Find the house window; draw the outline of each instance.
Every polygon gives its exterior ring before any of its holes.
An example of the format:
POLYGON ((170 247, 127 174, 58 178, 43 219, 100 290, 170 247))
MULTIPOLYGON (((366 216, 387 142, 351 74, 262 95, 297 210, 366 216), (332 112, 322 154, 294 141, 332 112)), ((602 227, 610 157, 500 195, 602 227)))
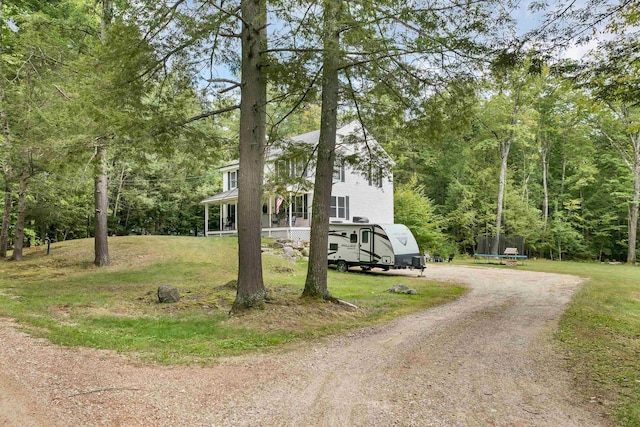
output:
POLYGON ((305 177, 308 175, 307 170, 307 162, 303 159, 295 159, 281 159, 277 160, 275 164, 276 174, 279 178, 284 179, 288 179, 298 177, 305 177))
POLYGON ((276 161, 275 167, 276 171, 276 175, 281 179, 286 179, 290 178, 290 163, 288 159, 281 159, 276 161))
POLYGON ((381 167, 370 166, 369 169, 369 177, 368 182, 369 186, 374 186, 374 185, 379 188, 382 188, 382 184, 383 172, 381 167))
POLYGON ((228 172, 228 190, 232 189, 237 188, 238 172, 239 171, 231 171, 233 172, 228 172))
POLYGON ((306 177, 307 175, 307 163, 302 159, 293 159, 291 163, 291 168, 293 176, 298 177, 306 177))
POLYGON ((336 162, 336 166, 334 170, 333 179, 334 182, 345 182, 345 167, 344 160, 339 160, 337 161, 336 162))
POLYGON ((330 217, 333 218, 349 219, 349 196, 332 196, 331 199, 330 213, 330 217))
POLYGON ((305 219, 309 219, 308 198, 308 194, 304 194, 299 196, 294 197, 292 202, 293 212, 294 216, 305 219))

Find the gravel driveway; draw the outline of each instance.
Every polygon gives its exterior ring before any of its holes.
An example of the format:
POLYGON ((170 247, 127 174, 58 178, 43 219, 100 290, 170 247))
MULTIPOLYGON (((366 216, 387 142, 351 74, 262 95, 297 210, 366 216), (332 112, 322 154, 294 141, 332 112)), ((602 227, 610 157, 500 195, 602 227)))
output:
POLYGON ((164 367, 137 364, 112 352, 84 349, 61 349, 18 332, 10 320, 0 320, 0 426, 494 426, 609 426, 601 407, 576 391, 562 356, 553 345, 552 334, 565 307, 580 284, 578 277, 507 269, 430 265, 424 274, 427 279, 468 283, 472 292, 454 302, 386 324, 277 354, 226 359, 214 367, 164 367))

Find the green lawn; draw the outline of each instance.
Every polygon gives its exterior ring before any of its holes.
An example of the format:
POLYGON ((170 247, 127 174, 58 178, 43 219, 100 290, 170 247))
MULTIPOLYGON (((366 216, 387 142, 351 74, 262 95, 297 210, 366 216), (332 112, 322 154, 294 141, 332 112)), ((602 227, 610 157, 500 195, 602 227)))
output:
MULTIPOLYGON (((571 367, 579 386, 598 402, 603 402, 619 426, 640 426, 640 266, 602 264, 598 263, 558 262, 535 260, 516 268, 576 275, 587 279, 580 292, 576 295, 563 316, 556 337, 569 358, 571 367)), ((502 265, 495 268, 508 268, 502 265)))
POLYGON ((150 236, 110 238, 111 266, 99 269, 93 266, 93 240, 66 241, 52 245, 51 255, 47 256, 43 247, 27 250, 24 262, 0 262, 0 316, 15 318, 32 334, 65 346, 88 346, 140 354, 145 358, 163 363, 206 363, 216 357, 259 349, 274 349, 286 343, 327 335, 349 328, 371 324, 452 300, 464 292, 463 286, 432 283, 420 279, 377 276, 369 274, 329 272, 329 290, 334 296, 358 305, 356 312, 344 306, 326 302, 311 302, 300 298, 306 273, 306 262, 292 264, 277 256, 263 256, 264 279, 273 299, 262 308, 237 316, 228 316, 236 291, 227 284, 237 276, 237 240, 233 238, 193 238, 150 236), (159 304, 155 294, 160 284, 169 284, 179 289, 182 297, 177 304, 159 304), (391 294, 384 292, 399 281, 417 289, 417 296, 391 294))

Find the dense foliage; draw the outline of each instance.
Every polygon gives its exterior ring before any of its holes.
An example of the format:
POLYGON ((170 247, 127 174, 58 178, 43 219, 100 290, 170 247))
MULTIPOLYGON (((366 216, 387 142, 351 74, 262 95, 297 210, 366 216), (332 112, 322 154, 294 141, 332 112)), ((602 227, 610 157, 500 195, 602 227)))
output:
MULTIPOLYGON (((396 182, 406 182, 414 174, 425 193, 433 199, 437 212, 444 220, 444 233, 457 244, 460 251, 472 253, 477 236, 494 234, 500 162, 499 133, 512 129, 514 133, 507 172, 502 229, 505 234, 524 236, 529 255, 563 259, 568 258, 614 260, 625 260, 629 247, 628 240, 629 208, 633 203, 633 173, 616 148, 607 140, 603 127, 611 126, 623 146, 639 123, 637 107, 629 107, 629 114, 634 117, 626 127, 621 115, 615 117, 606 106, 588 96, 588 92, 567 85, 562 77, 548 73, 536 77, 526 89, 528 100, 515 116, 511 117, 514 107, 513 92, 502 93, 492 88, 490 96, 479 96, 473 100, 469 121, 462 127, 451 129, 432 123, 432 119, 399 124, 384 142, 388 150, 398 161, 396 182), (441 126, 432 140, 424 140, 424 130, 432 126, 441 126)), ((452 102, 445 101, 436 110, 440 121, 453 120, 452 102)))

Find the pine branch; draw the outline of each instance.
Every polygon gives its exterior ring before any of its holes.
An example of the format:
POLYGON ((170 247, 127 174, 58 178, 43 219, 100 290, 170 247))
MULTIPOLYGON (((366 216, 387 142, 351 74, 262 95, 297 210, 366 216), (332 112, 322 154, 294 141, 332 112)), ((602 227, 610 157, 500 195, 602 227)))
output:
POLYGON ((281 124, 288 117, 295 112, 300 105, 302 104, 313 88, 322 71, 321 67, 316 73, 304 92, 291 109, 277 122, 272 126, 275 128, 281 124))
POLYGON ((163 23, 156 28, 155 29, 150 27, 146 34, 143 36, 142 40, 148 41, 153 39, 161 32, 170 25, 173 20, 173 18, 177 12, 178 7, 182 4, 188 0, 177 0, 172 6, 168 8, 165 12, 158 20, 163 23), (168 20, 167 18, 171 15, 171 16, 168 20))
POLYGON ((181 127, 198 120, 218 115, 232 111, 240 108, 240 105, 233 105, 231 106, 225 107, 217 110, 205 112, 189 118, 183 121, 171 124, 164 129, 161 130, 152 134, 154 136, 170 131, 179 127, 181 127))
POLYGON ((222 7, 222 5, 218 6, 215 1, 211 0, 209 0, 209 4, 219 11, 231 17, 235 17, 245 25, 248 26, 252 25, 245 20, 244 20, 240 13, 241 8, 242 7, 238 6, 236 8, 231 10, 227 10, 222 7))
POLYGON ((243 83, 232 80, 223 78, 213 78, 205 80, 210 83, 228 83, 232 85, 230 86, 225 88, 218 91, 219 94, 223 94, 243 85, 241 84, 243 83))

